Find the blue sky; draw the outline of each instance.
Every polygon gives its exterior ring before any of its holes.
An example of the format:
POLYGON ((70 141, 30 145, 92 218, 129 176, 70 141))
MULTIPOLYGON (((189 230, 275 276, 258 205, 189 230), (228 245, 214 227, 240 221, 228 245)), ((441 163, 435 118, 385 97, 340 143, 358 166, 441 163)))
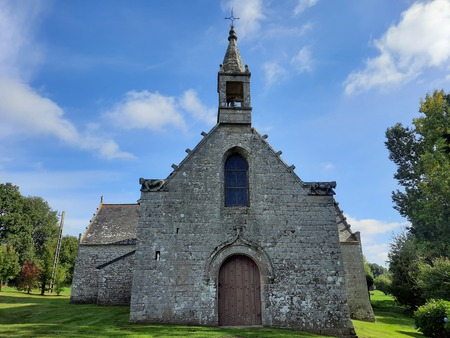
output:
POLYGON ((252 73, 251 85, 254 128, 269 136, 268 140, 304 181, 337 181, 336 197, 354 230, 362 232, 363 250, 369 261, 384 265, 393 234, 401 231, 407 222, 392 208, 391 191, 397 188, 393 175, 395 171, 384 145, 386 129, 398 122, 409 124, 418 113, 420 99, 435 89, 449 90, 450 75, 450 0, 417 1, 401 0, 299 0, 283 1, 261 0, 186 1, 164 0, 99 0, 95 1, 43 0, 24 1, 0 0, 0 183, 11 182, 20 187, 22 194, 44 197, 55 211, 66 211, 65 234, 77 235, 85 230, 103 195, 105 203, 135 203, 140 196, 138 178, 165 178, 184 157, 186 148, 193 148, 215 123, 218 100, 216 89, 217 74, 227 46, 230 9, 234 7, 235 23, 240 54, 252 73))

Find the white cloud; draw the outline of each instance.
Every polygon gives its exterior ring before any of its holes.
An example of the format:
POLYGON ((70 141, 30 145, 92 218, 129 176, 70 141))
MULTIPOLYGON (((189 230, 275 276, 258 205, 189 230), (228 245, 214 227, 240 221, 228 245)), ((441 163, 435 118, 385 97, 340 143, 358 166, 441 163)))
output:
POLYGON ((386 263, 388 260, 388 255, 390 248, 389 244, 387 243, 384 243, 380 244, 363 246, 363 253, 367 259, 370 263, 375 263, 384 266, 388 265, 386 263))
POLYGON ((359 220, 348 215, 345 215, 349 224, 350 224, 353 232, 360 231, 361 233, 361 237, 363 253, 369 262, 385 266, 388 258, 388 253, 390 249, 389 238, 391 238, 393 233, 395 233, 409 225, 408 222, 389 222, 373 219, 363 219, 359 220))
POLYGON ((401 21, 396 25, 391 26, 385 34, 373 43, 379 52, 379 56, 367 60, 364 70, 351 73, 344 82, 346 95, 378 87, 403 84, 411 81, 416 78, 427 69, 433 67, 448 67, 450 58, 450 0, 417 1, 402 14, 401 21))
POLYGON ((364 234, 372 235, 379 234, 384 234, 389 233, 396 229, 403 228, 409 223, 405 222, 388 222, 380 220, 372 219, 366 219, 358 220, 350 216, 346 215, 347 221, 350 224, 353 231, 359 231, 364 234))
POLYGON ((207 107, 201 102, 194 90, 190 89, 183 93, 180 97, 168 96, 163 95, 158 92, 150 92, 146 90, 140 91, 131 91, 127 93, 122 101, 116 104, 112 110, 106 114, 118 127, 125 129, 147 129, 155 131, 164 131, 166 127, 176 128, 185 131, 186 129, 185 112, 189 113, 195 120, 210 124, 214 124, 216 120, 215 110, 207 107))
POLYGON ((202 104, 198 97, 196 92, 192 89, 188 89, 183 95, 180 101, 181 107, 188 112, 195 118, 208 124, 214 124, 216 121, 216 112, 214 109, 208 108, 202 104))
POLYGON ((0 2, 0 76, 6 76, 15 78, 28 76, 28 72, 40 61, 41 57, 39 46, 34 43, 32 37, 36 23, 43 8, 43 2, 38 0, 30 2, 12 1, 5 0, 0 2))
POLYGON ((45 2, 38 0, 26 3, 18 1, 0 1, 0 116, 1 120, 0 127, 0 139, 15 135, 24 135, 34 137, 44 135, 54 137, 73 147, 96 152, 106 158, 128 158, 133 156, 129 153, 121 152, 117 144, 113 141, 90 133, 80 134, 76 127, 64 115, 64 111, 58 104, 40 94, 28 85, 26 79, 30 77, 42 57, 39 46, 33 39, 33 33, 44 9, 45 2))
POLYGON ((0 125, 0 137, 5 138, 15 135, 40 136, 44 135, 54 137, 74 147, 97 152, 102 156, 110 159, 115 158, 123 158, 132 157, 132 155, 120 151, 118 146, 114 141, 95 136, 89 134, 81 135, 70 121, 64 118, 64 110, 51 100, 38 94, 28 85, 6 77, 0 77, 0 118, 2 122, 0 125))
POLYGON ((63 118, 63 111, 59 106, 49 99, 41 96, 27 85, 11 79, 4 77, 0 79, 0 115, 2 119, 2 128, 5 128, 3 135, 10 133, 15 133, 17 128, 22 130, 20 131, 37 135, 42 134, 47 135, 51 134, 70 143, 75 143, 78 137, 75 127, 67 120, 63 118))
POLYGON ((269 87, 283 79, 287 76, 287 71, 281 66, 276 62, 267 62, 263 64, 264 75, 265 77, 265 83, 267 87, 269 87))
POLYGON ((233 8, 234 16, 239 18, 239 20, 235 21, 235 26, 238 26, 237 33, 238 37, 252 36, 259 31, 261 26, 261 22, 265 17, 262 10, 262 0, 248 0, 244 1, 240 0, 222 0, 221 5, 222 9, 225 13, 229 13, 233 8))
POLYGON ((309 8, 312 7, 317 4, 319 0, 298 0, 297 4, 294 10, 294 15, 298 15, 300 14, 309 8))
POLYGON ((145 90, 140 92, 132 91, 126 93, 125 98, 114 107, 107 115, 112 118, 117 125, 125 129, 148 129, 156 131, 161 131, 167 126, 171 126, 183 130, 187 128, 182 114, 179 110, 176 101, 175 97, 161 95, 157 92, 153 93, 145 90))
POLYGON ((313 60, 311 51, 309 46, 304 46, 291 60, 291 64, 293 65, 297 72, 301 73, 308 72, 312 71, 313 67, 313 60))

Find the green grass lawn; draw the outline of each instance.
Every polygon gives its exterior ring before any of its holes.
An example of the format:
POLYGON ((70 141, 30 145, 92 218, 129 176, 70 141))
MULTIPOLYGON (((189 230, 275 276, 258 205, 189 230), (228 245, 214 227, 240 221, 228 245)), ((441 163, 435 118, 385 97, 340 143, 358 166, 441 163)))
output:
POLYGON ((371 301, 376 317, 376 322, 374 323, 353 320, 354 326, 359 338, 385 338, 408 337, 425 337, 414 328, 414 320, 411 314, 408 314, 404 308, 396 304, 392 297, 384 294, 379 291, 373 291, 371 294, 371 301))
MULTIPOLYGON (((275 337, 287 338, 294 337, 323 337, 318 335, 283 329, 261 328, 226 328, 158 325, 137 325, 128 323, 129 307, 125 306, 108 307, 92 305, 69 305, 69 298, 70 290, 66 290, 61 296, 49 295, 44 296, 22 293, 10 288, 3 288, 0 294, 0 337, 148 337, 239 338, 250 337, 254 338, 275 337)), ((369 323, 358 321, 353 321, 359 338, 408 337, 424 337, 413 329, 414 323, 411 317, 406 315, 401 307, 396 306, 391 297, 384 295, 380 292, 375 292, 372 297, 377 319, 377 323, 369 323)))

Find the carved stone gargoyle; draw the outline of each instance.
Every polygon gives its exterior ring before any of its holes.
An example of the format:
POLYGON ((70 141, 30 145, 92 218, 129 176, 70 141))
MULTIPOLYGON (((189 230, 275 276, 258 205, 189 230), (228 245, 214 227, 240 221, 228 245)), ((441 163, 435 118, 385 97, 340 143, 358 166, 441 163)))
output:
POLYGON ((159 179, 148 179, 140 178, 139 181, 140 185, 141 183, 141 187, 140 191, 145 192, 158 191, 166 181, 159 179))
POLYGON ((306 184, 310 189, 309 195, 313 195, 330 196, 335 195, 335 193, 333 189, 336 187, 336 183, 337 182, 334 181, 330 182, 305 182, 306 184))

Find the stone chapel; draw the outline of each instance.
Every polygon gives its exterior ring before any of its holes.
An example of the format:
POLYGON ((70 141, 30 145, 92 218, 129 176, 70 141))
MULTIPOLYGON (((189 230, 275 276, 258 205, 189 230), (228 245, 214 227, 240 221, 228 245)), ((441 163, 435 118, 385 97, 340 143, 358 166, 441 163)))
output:
POLYGON ((217 123, 192 150, 186 149, 187 156, 177 165, 166 179, 140 179, 141 196, 137 204, 104 204, 103 198, 86 231, 80 238, 70 303, 95 303, 101 305, 130 305, 130 322, 220 326, 265 326, 289 328, 342 337, 355 336, 351 318, 374 321, 367 288, 359 232, 353 233, 334 197, 335 182, 304 182, 295 174, 293 166, 288 166, 267 141, 267 137, 253 128, 249 68, 242 63, 235 31, 231 25, 226 53, 218 74, 218 94, 219 98, 217 123))

